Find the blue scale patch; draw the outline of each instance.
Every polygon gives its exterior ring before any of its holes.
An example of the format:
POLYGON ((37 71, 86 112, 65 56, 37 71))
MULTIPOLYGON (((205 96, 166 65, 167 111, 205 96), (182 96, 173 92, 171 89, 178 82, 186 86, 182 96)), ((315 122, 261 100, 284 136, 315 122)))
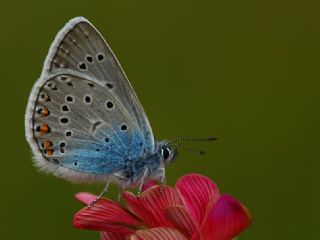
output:
POLYGON ((75 143, 75 145, 69 148, 69 151, 65 155, 61 163, 64 167, 69 168, 75 171, 97 174, 111 174, 124 168, 127 160, 133 161, 141 158, 144 156, 146 148, 143 135, 140 131, 133 132, 131 131, 121 131, 120 129, 115 131, 116 134, 112 135, 107 135, 111 142, 105 142, 105 138, 101 140, 101 144, 97 143, 84 142, 80 143, 75 143))

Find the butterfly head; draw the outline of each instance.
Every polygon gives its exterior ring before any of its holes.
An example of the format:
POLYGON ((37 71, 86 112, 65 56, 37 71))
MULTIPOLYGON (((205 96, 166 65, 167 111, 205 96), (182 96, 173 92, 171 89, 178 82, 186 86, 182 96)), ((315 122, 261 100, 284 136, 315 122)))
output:
POLYGON ((177 158, 178 153, 178 149, 179 147, 194 153, 201 154, 201 155, 206 154, 202 151, 193 149, 181 144, 176 143, 176 142, 181 141, 212 141, 218 139, 214 137, 202 138, 194 138, 184 137, 182 138, 178 138, 168 141, 164 141, 159 143, 158 147, 158 151, 161 157, 161 160, 165 166, 177 158))
POLYGON ((171 162, 177 158, 178 153, 178 149, 174 147, 174 146, 169 143, 164 141, 165 142, 161 142, 158 147, 158 153, 160 154, 160 158, 162 162, 165 166, 169 164, 171 162))

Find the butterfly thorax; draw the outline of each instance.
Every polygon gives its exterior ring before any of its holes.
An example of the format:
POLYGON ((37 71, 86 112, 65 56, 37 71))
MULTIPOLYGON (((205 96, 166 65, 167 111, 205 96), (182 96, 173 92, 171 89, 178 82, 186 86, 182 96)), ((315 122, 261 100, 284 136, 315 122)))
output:
POLYGON ((149 180, 162 180, 165 176, 165 167, 172 161, 176 158, 177 154, 177 149, 173 149, 173 147, 166 141, 157 141, 155 144, 155 148, 153 152, 142 157, 137 159, 129 159, 125 161, 125 165, 121 171, 116 172, 113 176, 113 180, 119 184, 125 187, 134 186, 140 185, 140 184, 149 180))

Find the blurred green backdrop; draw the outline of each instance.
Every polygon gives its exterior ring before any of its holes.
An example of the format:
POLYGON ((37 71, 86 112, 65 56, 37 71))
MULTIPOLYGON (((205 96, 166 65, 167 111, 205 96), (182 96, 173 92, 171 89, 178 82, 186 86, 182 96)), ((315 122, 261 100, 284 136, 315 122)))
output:
MULTIPOLYGON (((191 143, 209 153, 204 157, 181 151, 180 157, 167 171, 168 183, 172 184, 184 173, 197 172, 210 176, 219 186, 222 192, 228 192, 243 202, 253 214, 254 224, 242 235, 240 239, 319 239, 318 223, 319 181, 319 128, 320 116, 319 103, 320 97, 319 58, 320 54, 319 7, 315 1, 185 1, 115 1, 12 1, 2 1, 0 19, 2 32, 0 40, 1 54, 1 130, 0 229, 0 239, 98 239, 98 233, 72 228, 73 214, 82 206, 74 200, 73 195, 80 191, 100 192, 104 186, 76 185, 39 172, 32 166, 30 150, 24 136, 24 112, 31 87, 40 74, 47 51, 56 34, 70 18, 81 15, 87 17, 100 31, 110 44, 126 72, 148 115, 157 138, 172 138, 178 136, 219 136, 219 141, 212 143, 191 143)), ((115 196, 117 188, 113 187, 109 195, 115 196)))

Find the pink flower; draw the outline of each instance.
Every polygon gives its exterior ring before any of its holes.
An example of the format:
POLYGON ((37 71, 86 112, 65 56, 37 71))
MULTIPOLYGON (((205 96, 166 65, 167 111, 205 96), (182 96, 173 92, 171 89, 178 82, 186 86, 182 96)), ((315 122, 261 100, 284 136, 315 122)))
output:
MULTIPOLYGON (((251 224, 251 217, 249 211, 237 200, 231 196, 226 194, 220 195, 218 187, 207 177, 197 174, 189 174, 180 178, 176 184, 175 188, 168 186, 162 188, 158 185, 149 185, 147 189, 138 197, 132 193, 127 191, 123 193, 123 197, 126 202, 126 206, 123 206, 116 202, 104 198, 99 200, 90 208, 86 207, 80 210, 74 217, 74 227, 101 231, 101 239, 106 240, 189 240, 229 240, 237 236, 246 228, 251 224)), ((97 197, 89 193, 78 193, 75 198, 86 204, 88 204, 97 197)))

